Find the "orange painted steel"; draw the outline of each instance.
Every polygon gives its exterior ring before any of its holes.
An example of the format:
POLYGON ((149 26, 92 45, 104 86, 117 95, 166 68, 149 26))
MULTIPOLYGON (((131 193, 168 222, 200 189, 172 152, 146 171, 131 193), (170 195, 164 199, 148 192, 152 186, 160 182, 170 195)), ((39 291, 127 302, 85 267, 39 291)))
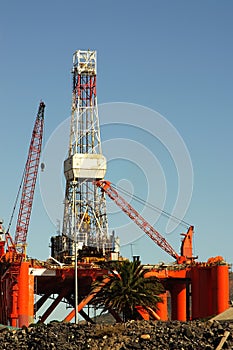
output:
MULTIPOLYGON (((160 279, 166 290, 170 292, 172 309, 172 319, 183 321, 193 319, 211 316, 220 313, 228 308, 229 294, 229 282, 228 265, 211 264, 203 263, 194 263, 196 264, 186 266, 178 265, 172 265, 166 268, 145 266, 144 268, 149 270, 145 272, 145 277, 156 277, 160 279), (186 292, 186 285, 191 287, 191 302, 189 303, 186 292), (187 312, 191 308, 191 315, 187 312)), ((1 290, 4 292, 1 298, 1 323, 17 327, 30 324, 33 320, 33 302, 35 294, 42 296, 34 306, 36 313, 48 298, 56 293, 57 297, 45 311, 42 317, 41 321, 46 321, 48 317, 62 300, 62 298, 73 307, 72 311, 66 316, 65 321, 67 322, 71 321, 75 314, 72 296, 74 292, 74 267, 54 267, 41 269, 45 272, 40 274, 41 266, 36 265, 31 262, 22 262, 19 275, 18 282, 12 283, 12 273, 7 273, 2 277, 1 290)), ((88 264, 80 264, 78 270, 79 299, 78 312, 80 312, 85 306, 90 305, 94 293, 90 293, 92 282, 98 279, 102 279, 107 275, 107 270, 88 264)), ((156 319, 167 320, 167 294, 162 295, 164 302, 158 304, 159 309, 156 313, 156 318, 148 309, 147 312, 151 319, 156 319)))
POLYGON ((215 309, 216 314, 218 314, 224 311, 228 308, 229 302, 229 277, 228 266, 218 265, 216 267, 215 265, 216 273, 216 293, 217 299, 216 297, 217 304, 216 311, 215 309))
POLYGON ((228 309, 229 305, 229 276, 228 265, 226 264, 218 265, 220 264, 206 264, 202 265, 197 265, 192 268, 192 319, 209 317, 210 316, 216 315, 228 309))
MULTIPOLYGON (((211 271, 212 270, 207 267, 202 267, 204 268, 198 269, 199 273, 199 292, 200 296, 199 313, 199 317, 204 318, 208 316, 208 300, 211 293, 209 281, 209 275, 211 271)), ((209 313, 212 314, 212 311, 209 313)))
POLYGON ((147 272, 146 272, 144 276, 147 278, 152 277, 156 277, 160 279, 175 278, 186 278, 190 276, 191 267, 183 267, 181 270, 180 268, 174 269, 176 268, 171 269, 163 268, 165 269, 158 268, 154 268, 147 272))
POLYGON ((137 305, 139 306, 135 306, 135 308, 140 316, 145 320, 148 321, 151 319, 154 320, 159 320, 161 319, 157 312, 156 312, 150 307, 144 307, 137 305))
POLYGON ((149 313, 150 316, 151 314, 151 318, 154 320, 161 320, 161 319, 157 312, 155 312, 152 308, 148 307, 147 308, 147 309, 149 313))
POLYGON ((28 323, 30 324, 34 322, 34 276, 29 273, 29 279, 28 277, 29 283, 29 291, 28 308, 29 312, 28 317, 28 323))
POLYGON ((135 307, 138 313, 139 313, 142 318, 143 319, 148 321, 150 318, 149 312, 144 308, 141 306, 137 306, 135 307))
MULTIPOLYGON (((80 302, 77 308, 77 311, 80 312, 93 298, 101 289, 109 280, 109 278, 104 278, 106 279, 103 279, 101 286, 96 287, 89 295, 80 302)), ((73 309, 66 317, 64 320, 64 322, 70 322, 73 318, 75 315, 75 309, 73 309)))
POLYGON ((199 272, 198 268, 194 266, 191 271, 191 275, 192 285, 191 284, 192 292, 192 306, 191 304, 192 312, 192 319, 196 319, 199 317, 200 313, 200 296, 199 277, 199 272))
POLYGON ((29 263, 27 262, 22 262, 20 267, 20 271, 18 281, 18 327, 27 326, 34 321, 34 286, 32 285, 33 281, 33 276, 29 276, 29 263))
POLYGON ((22 327, 23 325, 28 326, 28 309, 29 289, 29 280, 28 275, 29 277, 29 271, 28 264, 27 262, 26 262, 21 263, 18 279, 18 289, 19 287, 18 296, 18 327, 22 327))
POLYGON ((183 233, 180 235, 184 236, 184 237, 181 244, 180 256, 179 258, 181 262, 185 262, 186 264, 190 264, 194 262, 197 257, 194 257, 193 254, 193 243, 192 245, 194 231, 194 227, 192 226, 191 225, 188 229, 187 233, 183 233))
POLYGON ((10 316, 9 314, 10 325, 13 327, 18 327, 18 284, 16 283, 11 287, 9 282, 8 288, 9 286, 9 289, 8 289, 10 293, 8 297, 8 303, 10 307, 10 316))
POLYGON ((177 281, 176 283, 172 285, 172 287, 170 291, 171 295, 171 320, 187 321, 186 299, 186 283, 181 282, 177 281))
POLYGON ((162 300, 162 301, 157 304, 158 309, 157 312, 156 312, 160 319, 160 320, 165 321, 169 320, 168 319, 168 313, 167 296, 167 292, 164 293, 160 295, 160 296, 162 300))
MULTIPOLYGON (((229 293, 227 281, 228 277, 228 265, 219 266, 204 264, 197 264, 186 266, 174 265, 173 268, 155 269, 146 272, 144 277, 149 277, 154 276, 159 278, 171 295, 171 301, 173 309, 172 314, 172 318, 177 320, 184 321, 188 319, 188 311, 187 307, 192 308, 191 313, 191 319, 200 318, 204 315, 210 316, 215 313, 212 303, 207 300, 216 300, 216 308, 218 305, 218 310, 227 309, 228 305, 229 293), (186 292, 186 286, 189 282, 191 286, 191 306, 188 303, 186 292), (213 270, 216 277, 215 289, 212 282, 213 276, 213 270), (218 286, 223 285, 222 295, 218 296, 219 292, 218 286), (208 276, 208 286, 204 280, 208 276), (206 291, 202 291, 202 287, 206 287, 206 291), (207 302, 207 307, 204 306, 207 302)), ((68 285, 72 288, 74 284, 74 268, 57 268, 55 277, 48 277, 38 276, 38 290, 44 294, 60 293, 68 285), (45 280, 49 279, 49 285, 45 280)), ((106 271, 104 271, 99 268, 92 269, 91 265, 78 269, 78 277, 80 290, 79 295, 81 301, 78 306, 78 313, 87 305, 90 304, 94 294, 90 294, 90 288, 93 281, 106 275, 106 271)), ((164 295, 164 304, 159 303, 160 309, 157 313, 161 320, 167 320, 167 303, 164 295)), ((74 309, 66 316, 65 321, 67 322, 71 321, 75 314, 75 310, 74 309)), ((71 288, 66 296, 66 299, 73 290, 71 288)))
POLYGON ((145 273, 145 277, 155 276, 161 280, 165 287, 171 294, 171 301, 173 309, 172 314, 172 319, 183 320, 189 319, 187 305, 191 312, 190 319, 194 319, 203 318, 218 314, 226 310, 229 306, 229 273, 227 264, 223 264, 219 265, 219 261, 211 263, 197 263, 180 268, 168 269, 153 269, 145 273), (181 288, 182 280, 184 280, 191 285, 191 301, 187 300, 186 289, 185 283, 181 288))

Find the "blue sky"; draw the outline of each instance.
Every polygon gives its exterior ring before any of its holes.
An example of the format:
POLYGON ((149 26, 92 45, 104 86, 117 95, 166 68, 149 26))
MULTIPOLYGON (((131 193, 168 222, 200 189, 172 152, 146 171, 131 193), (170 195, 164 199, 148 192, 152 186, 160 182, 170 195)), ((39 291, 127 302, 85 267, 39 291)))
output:
MULTIPOLYGON (((144 2, 138 1, 53 1, 8 1, 0 4, 0 41, 1 49, 0 82, 1 102, 0 106, 1 124, 1 140, 0 215, 8 225, 25 162, 34 121, 40 99, 46 102, 44 146, 53 132, 70 115, 72 53, 78 49, 95 49, 98 53, 98 103, 122 102, 138 104, 159 112, 178 132, 186 144, 192 161, 194 176, 192 199, 184 220, 195 226, 194 248, 199 260, 204 261, 211 256, 222 255, 229 263, 233 262, 232 250, 233 238, 231 219, 233 210, 232 199, 233 164, 232 159, 233 72, 232 68, 233 56, 232 40, 233 24, 232 19, 233 1, 188 1, 184 0, 170 1, 149 0, 144 2)), ((168 153, 155 139, 151 140, 145 135, 136 133, 134 128, 117 126, 102 128, 103 140, 122 137, 137 140, 140 135, 140 145, 144 144, 157 157, 165 175, 167 187, 164 209, 170 212, 173 208, 178 190, 176 170, 168 153)), ((28 237, 28 255, 46 260, 49 254, 49 241, 56 228, 45 211, 38 182, 36 191, 28 237)), ((135 165, 128 160, 126 168, 123 159, 116 162, 110 162, 107 177, 115 183, 124 183, 143 199, 147 191, 146 177, 139 169, 135 176, 135 165)), ((132 247, 134 254, 141 255, 143 263, 155 263, 162 260, 173 261, 146 237, 144 237, 122 248, 122 255, 130 257, 132 247)), ((165 236, 178 252, 181 238, 175 230, 171 235, 165 236)), ((124 224, 126 219, 121 213, 116 219, 109 217, 111 226, 124 224)), ((158 205, 156 192, 150 201, 158 205)), ((154 185, 159 180, 154 173, 154 185)), ((163 228, 163 222, 158 226, 163 228)))

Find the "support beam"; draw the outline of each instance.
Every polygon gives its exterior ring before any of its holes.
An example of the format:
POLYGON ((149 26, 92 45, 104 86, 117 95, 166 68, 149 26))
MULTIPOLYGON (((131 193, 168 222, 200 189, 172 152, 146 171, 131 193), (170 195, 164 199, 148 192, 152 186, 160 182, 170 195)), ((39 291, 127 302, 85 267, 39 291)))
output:
MULTIPOLYGON (((85 298, 80 302, 77 308, 78 312, 80 312, 94 297, 101 289, 109 280, 108 276, 107 278, 103 279, 102 283, 98 286, 85 298)), ((75 315, 75 309, 73 309, 66 317, 63 321, 66 322, 70 322, 73 318, 75 315)))
POLYGON ((80 310, 79 314, 88 322, 92 323, 93 325, 95 323, 86 313, 83 309, 81 310, 80 310))
POLYGON ((116 321, 121 323, 124 321, 122 319, 116 311, 112 309, 109 309, 109 311, 113 317, 114 317, 116 321))
POLYGON ((65 298, 65 296, 69 290, 67 289, 63 289, 62 291, 54 301, 45 312, 42 316, 41 318, 41 322, 45 322, 48 317, 54 310, 60 302, 61 301, 64 296, 65 298))
POLYGON ((141 306, 136 306, 135 308, 139 314, 144 320, 149 321, 150 317, 149 313, 146 309, 141 306))
POLYGON ((42 296, 41 297, 34 305, 34 313, 36 313, 43 305, 48 299, 50 296, 51 294, 49 293, 51 292, 47 293, 42 296))

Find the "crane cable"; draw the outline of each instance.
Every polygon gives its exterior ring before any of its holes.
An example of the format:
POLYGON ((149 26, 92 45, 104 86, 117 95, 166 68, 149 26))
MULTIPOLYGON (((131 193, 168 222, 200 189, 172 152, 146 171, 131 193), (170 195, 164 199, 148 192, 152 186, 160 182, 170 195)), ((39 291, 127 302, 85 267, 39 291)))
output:
POLYGON ((12 213, 10 219, 6 233, 7 232, 8 234, 10 229, 14 216, 14 215, 18 201, 21 190, 23 183, 25 175, 26 170, 26 166, 25 166, 22 177, 19 188, 17 194, 14 204, 12 213))
POLYGON ((132 194, 126 190, 119 186, 114 185, 116 184, 111 183, 111 186, 118 191, 119 191, 128 196, 131 196, 133 199, 141 204, 142 204, 155 211, 160 213, 165 216, 165 217, 170 218, 174 221, 179 223, 185 227, 187 227, 191 226, 190 224, 183 220, 161 209, 150 203, 149 203, 137 196, 132 194))

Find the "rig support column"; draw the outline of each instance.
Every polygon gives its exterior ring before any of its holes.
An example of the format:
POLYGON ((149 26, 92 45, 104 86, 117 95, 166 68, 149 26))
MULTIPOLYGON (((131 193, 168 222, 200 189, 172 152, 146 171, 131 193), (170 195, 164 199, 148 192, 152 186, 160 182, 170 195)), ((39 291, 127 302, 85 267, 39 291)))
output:
POLYGON ((228 266, 226 265, 218 265, 215 267, 216 281, 216 292, 215 290, 216 296, 216 308, 215 313, 217 314, 221 313, 226 310, 229 306, 229 279, 228 266))
POLYGON ((167 292, 164 293, 159 296, 162 298, 162 302, 161 302, 157 304, 158 310, 156 312, 162 321, 164 321, 168 320, 168 315, 167 298, 167 292))
POLYGON ((172 320, 186 321, 187 320, 186 303, 186 293, 187 295, 186 287, 186 283, 177 281, 177 283, 172 286, 171 293, 171 299, 172 317, 171 315, 172 320))
POLYGON ((20 268, 20 270, 18 282, 19 289, 18 294, 18 327, 26 326, 30 326, 28 325, 33 322, 34 312, 34 307, 33 309, 34 301, 34 280, 33 276, 29 276, 29 263, 27 262, 22 262, 20 268))

